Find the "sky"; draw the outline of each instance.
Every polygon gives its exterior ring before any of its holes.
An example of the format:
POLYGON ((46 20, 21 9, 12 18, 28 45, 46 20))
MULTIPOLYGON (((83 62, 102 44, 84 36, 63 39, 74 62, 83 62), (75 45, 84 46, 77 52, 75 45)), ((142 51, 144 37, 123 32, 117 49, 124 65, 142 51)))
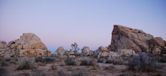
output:
POLYGON ((114 24, 118 24, 134 28, 140 29, 155 36, 159 36, 166 40, 166 4, 166 0, 0 0, 0 40, 9 42, 18 38, 23 33, 34 33, 41 38, 41 39, 46 45, 50 50, 54 51, 57 47, 62 46, 66 49, 70 49, 70 44, 76 41, 81 49, 84 46, 88 46, 92 49, 96 49, 100 46, 108 46, 111 42, 111 35, 114 24))

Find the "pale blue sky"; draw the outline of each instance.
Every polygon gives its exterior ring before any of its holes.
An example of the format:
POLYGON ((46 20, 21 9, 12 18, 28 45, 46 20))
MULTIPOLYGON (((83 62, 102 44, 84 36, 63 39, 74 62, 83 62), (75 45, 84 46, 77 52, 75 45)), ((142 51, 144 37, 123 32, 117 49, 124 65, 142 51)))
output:
POLYGON ((20 36, 23 33, 29 32, 34 33, 40 37, 42 41, 46 44, 49 49, 53 49, 63 45, 67 49, 69 48, 71 43, 76 42, 78 43, 80 47, 86 46, 90 46, 92 49, 96 49, 100 45, 104 46, 108 46, 111 41, 111 35, 113 24, 119 24, 127 26, 144 30, 146 32, 151 34, 155 36, 160 36, 166 39, 166 30, 165 32, 166 26, 166 0, 0 0, 0 40, 9 41, 14 40, 20 36))

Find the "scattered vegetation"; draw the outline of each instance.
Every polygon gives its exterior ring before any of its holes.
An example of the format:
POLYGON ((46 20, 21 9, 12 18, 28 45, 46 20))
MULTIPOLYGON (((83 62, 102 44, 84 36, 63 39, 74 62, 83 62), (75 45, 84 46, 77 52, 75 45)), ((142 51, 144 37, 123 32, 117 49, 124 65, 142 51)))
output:
POLYGON ((151 56, 146 53, 140 53, 136 56, 132 57, 132 58, 128 65, 129 65, 129 70, 142 71, 155 71, 157 67, 157 63, 155 59, 151 56))
POLYGON ((96 65, 96 63, 95 59, 87 58, 83 58, 81 61, 80 65, 87 66, 91 66, 96 65))
POLYGON ((8 66, 9 63, 8 62, 6 59, 0 59, 0 66, 8 66))
POLYGON ((69 57, 65 60, 65 64, 68 65, 76 65, 76 59, 74 58, 69 58, 69 57))
POLYGON ((37 62, 46 63, 51 63, 55 62, 55 57, 39 57, 35 58, 36 63, 37 62))
POLYGON ((107 62, 107 58, 105 57, 100 57, 102 58, 98 58, 97 62, 102 63, 106 63, 107 62))
POLYGON ((159 62, 166 63, 166 56, 162 56, 159 58, 159 62))
POLYGON ((36 68, 34 62, 29 59, 25 60, 27 59, 22 59, 24 60, 19 61, 18 65, 17 70, 22 70, 35 69, 36 68))
POLYGON ((8 73, 6 69, 2 67, 0 67, 0 76, 8 76, 8 73))
POLYGON ((51 70, 57 70, 58 69, 57 65, 53 64, 51 66, 51 70))

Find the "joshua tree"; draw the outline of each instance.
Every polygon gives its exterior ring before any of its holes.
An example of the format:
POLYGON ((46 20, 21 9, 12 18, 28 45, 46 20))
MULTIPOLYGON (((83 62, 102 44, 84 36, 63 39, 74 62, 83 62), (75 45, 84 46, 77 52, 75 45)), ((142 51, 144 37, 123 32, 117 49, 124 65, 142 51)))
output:
POLYGON ((70 50, 74 52, 75 55, 78 55, 79 48, 77 43, 75 41, 72 45, 71 43, 71 49, 70 50))
POLYGON ((78 51, 79 50, 78 45, 75 41, 73 44, 71 44, 72 49, 70 50, 74 51, 78 51))

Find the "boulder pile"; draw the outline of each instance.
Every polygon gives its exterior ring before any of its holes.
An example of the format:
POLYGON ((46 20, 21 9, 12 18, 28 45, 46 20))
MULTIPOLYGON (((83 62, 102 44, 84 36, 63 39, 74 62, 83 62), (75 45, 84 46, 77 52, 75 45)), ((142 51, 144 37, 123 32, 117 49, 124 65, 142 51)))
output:
POLYGON ((9 42, 7 46, 10 51, 13 51, 15 56, 27 56, 31 57, 36 56, 46 56, 50 55, 50 53, 47 49, 47 48, 43 42, 41 41, 39 37, 32 33, 23 33, 22 37, 21 35, 19 39, 12 41, 9 42))

